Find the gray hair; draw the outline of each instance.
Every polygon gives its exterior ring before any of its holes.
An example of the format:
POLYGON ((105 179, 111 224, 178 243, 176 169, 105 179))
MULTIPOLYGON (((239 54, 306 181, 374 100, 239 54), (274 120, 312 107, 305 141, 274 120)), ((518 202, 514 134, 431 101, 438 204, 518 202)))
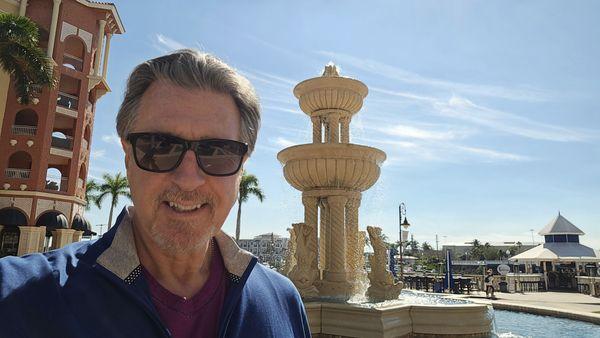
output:
POLYGON ((182 49, 167 55, 149 60, 137 66, 131 74, 128 80, 124 98, 117 115, 116 120, 117 134, 124 139, 136 120, 137 112, 142 96, 155 80, 167 80, 186 89, 202 89, 230 95, 233 99, 239 111, 241 124, 240 136, 242 141, 248 143, 250 153, 254 149, 260 124, 260 105, 255 90, 248 80, 231 67, 212 55, 189 49, 182 49))

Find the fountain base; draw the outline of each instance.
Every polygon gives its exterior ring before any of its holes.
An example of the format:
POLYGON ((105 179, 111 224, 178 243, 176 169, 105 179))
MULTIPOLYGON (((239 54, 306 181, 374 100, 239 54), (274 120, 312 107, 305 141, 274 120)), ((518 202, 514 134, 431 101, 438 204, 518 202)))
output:
POLYGON ((388 302, 367 305, 363 304, 353 304, 314 302, 307 302, 305 304, 312 336, 321 338, 338 337, 342 338, 349 337, 422 337, 441 336, 450 337, 455 336, 488 337, 492 329, 492 319, 489 315, 487 306, 478 304, 443 305, 385 304, 388 302))

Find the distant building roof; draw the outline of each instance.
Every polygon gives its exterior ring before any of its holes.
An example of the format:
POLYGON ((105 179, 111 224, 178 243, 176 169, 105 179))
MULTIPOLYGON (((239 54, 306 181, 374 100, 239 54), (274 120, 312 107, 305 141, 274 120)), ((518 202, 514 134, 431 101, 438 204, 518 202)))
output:
POLYGON ((528 262, 551 261, 569 261, 592 262, 600 262, 600 252, 579 243, 544 243, 515 256, 509 258, 510 261, 518 260, 520 262, 528 261, 528 262))
POLYGON ((584 235, 585 233, 574 225, 560 214, 560 211, 557 216, 541 230, 540 230, 538 234, 543 236, 546 235, 562 235, 566 234, 577 235, 584 235))

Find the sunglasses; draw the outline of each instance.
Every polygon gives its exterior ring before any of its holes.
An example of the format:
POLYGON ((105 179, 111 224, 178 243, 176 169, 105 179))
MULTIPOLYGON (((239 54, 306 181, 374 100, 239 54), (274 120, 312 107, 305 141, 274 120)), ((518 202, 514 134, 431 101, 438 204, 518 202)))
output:
POLYGON ((126 138, 132 146, 135 162, 139 168, 151 172, 162 173, 174 170, 179 166, 188 150, 192 150, 195 154, 198 165, 207 175, 216 176, 228 176, 233 175, 239 171, 244 156, 248 151, 248 144, 233 140, 223 139, 208 139, 193 141, 186 140, 172 135, 161 133, 142 132, 128 134, 126 138))

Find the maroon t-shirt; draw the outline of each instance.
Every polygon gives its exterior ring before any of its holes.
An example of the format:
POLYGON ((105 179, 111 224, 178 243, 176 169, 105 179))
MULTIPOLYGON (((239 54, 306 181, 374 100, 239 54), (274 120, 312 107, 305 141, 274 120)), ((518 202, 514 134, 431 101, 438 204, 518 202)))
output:
POLYGON ((199 292, 191 298, 186 299, 172 293, 159 284, 146 269, 142 269, 148 282, 151 297, 161 319, 171 333, 174 338, 216 337, 218 333, 219 318, 226 293, 225 270, 223 261, 217 244, 212 242, 213 254, 210 269, 210 277, 199 292))

